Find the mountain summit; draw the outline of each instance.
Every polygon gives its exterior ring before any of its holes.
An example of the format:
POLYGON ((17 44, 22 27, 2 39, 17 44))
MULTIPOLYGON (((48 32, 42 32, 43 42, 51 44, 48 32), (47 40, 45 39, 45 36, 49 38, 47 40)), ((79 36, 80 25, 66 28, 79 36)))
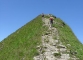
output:
POLYGON ((41 15, 37 16, 36 18, 32 20, 28 23, 23 26, 13 33, 6 38, 1 42, 0 43, 0 60, 83 60, 83 46, 76 37, 68 25, 59 18, 58 18, 55 16, 51 14, 47 15, 46 14, 44 18, 42 18, 41 15), (51 26, 49 21, 49 17, 51 16, 55 18, 54 19, 52 27, 51 26))

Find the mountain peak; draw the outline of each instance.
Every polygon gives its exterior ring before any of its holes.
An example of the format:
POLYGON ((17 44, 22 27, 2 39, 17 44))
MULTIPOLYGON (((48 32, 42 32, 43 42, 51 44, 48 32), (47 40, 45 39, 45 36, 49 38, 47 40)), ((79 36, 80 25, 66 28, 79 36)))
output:
POLYGON ((25 25, 20 28, 6 38, 1 42, 0 43, 0 60, 38 60, 36 59, 43 60, 45 59, 50 60, 70 60, 68 59, 73 60, 83 60, 83 46, 76 37, 72 31, 67 24, 60 19, 55 16, 51 14, 45 14, 45 15, 42 19, 42 16, 40 15, 35 18, 29 22, 25 25), (50 16, 54 17, 53 24, 51 27, 50 22, 49 20, 50 16))

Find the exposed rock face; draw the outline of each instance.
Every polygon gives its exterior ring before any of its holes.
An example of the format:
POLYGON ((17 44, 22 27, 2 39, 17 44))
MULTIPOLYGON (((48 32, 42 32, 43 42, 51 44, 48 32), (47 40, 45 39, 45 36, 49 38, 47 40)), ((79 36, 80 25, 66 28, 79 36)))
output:
MULTIPOLYGON (((42 35, 41 39, 42 39, 42 45, 39 46, 37 46, 37 49, 38 49, 39 55, 34 57, 34 60, 69 60, 70 59, 70 60, 80 60, 77 58, 76 57, 70 57, 69 50, 67 50, 67 47, 62 44, 62 42, 59 40, 59 35, 58 32, 56 28, 50 26, 49 19, 43 18, 43 20, 42 21, 45 23, 43 26, 48 26, 49 28, 48 28, 48 31, 45 31, 47 33, 42 35), (53 38, 56 37, 56 39, 53 38), (48 32, 48 31, 50 31, 48 32)), ((72 46, 69 43, 68 46, 72 46)))

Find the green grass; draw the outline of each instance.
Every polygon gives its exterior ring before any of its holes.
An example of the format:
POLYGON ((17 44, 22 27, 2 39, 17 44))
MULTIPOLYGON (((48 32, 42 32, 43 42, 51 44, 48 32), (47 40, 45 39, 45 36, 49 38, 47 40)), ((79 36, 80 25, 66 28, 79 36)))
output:
MULTIPOLYGON (((14 32, 6 38, 1 42, 0 43, 0 60, 23 60, 21 59, 28 60, 33 60, 33 57, 37 55, 39 55, 39 53, 37 51, 37 46, 40 45, 41 45, 41 37, 43 33, 44 35, 46 30, 47 32, 48 27, 42 26, 43 24, 41 16, 37 16, 36 18, 32 20, 28 23, 23 26, 16 31, 14 32)), ((53 26, 57 28, 59 33, 60 39, 63 43, 63 44, 67 46, 67 48, 71 50, 72 51, 77 51, 77 52, 76 56, 80 58, 80 60, 83 60, 83 46, 76 37, 72 31, 67 24, 64 23, 61 19, 57 18, 55 20, 57 23, 53 25, 53 26), (66 45, 68 44, 72 45, 69 47, 66 45)), ((46 16, 44 17, 48 18, 50 17, 46 16)), ((56 40, 56 37, 55 38, 56 40)))
POLYGON ((58 34, 59 32, 60 39, 67 48, 73 51, 77 51, 77 52, 76 56, 80 58, 80 60, 83 60, 83 46, 81 42, 79 42, 79 41, 76 37, 75 35, 67 24, 63 22, 60 18, 56 18, 54 21, 57 23, 52 26, 56 27, 58 30, 58 34), (69 47, 68 48, 67 44, 68 44, 72 45, 69 47))
POLYGON ((36 47, 37 45, 41 44, 41 36, 44 30, 46 30, 46 28, 44 27, 42 27, 42 23, 43 25, 41 18, 41 16, 40 16, 36 17, 36 18, 32 20, 28 23, 23 26, 16 31, 14 32, 6 38, 1 42, 0 43, 0 47, 2 47, 0 50, 0 60, 22 60, 24 57, 24 60, 33 60, 33 58, 35 55, 39 55, 38 54, 36 47))
POLYGON ((60 58, 61 54, 59 53, 54 53, 54 56, 60 58))

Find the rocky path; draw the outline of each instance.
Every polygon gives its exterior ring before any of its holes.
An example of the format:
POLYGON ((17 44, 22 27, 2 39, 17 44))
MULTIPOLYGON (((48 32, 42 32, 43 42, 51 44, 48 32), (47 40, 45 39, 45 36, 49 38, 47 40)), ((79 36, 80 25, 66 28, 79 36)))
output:
POLYGON ((37 46, 39 54, 39 55, 34 57, 34 60, 70 60, 68 59, 74 60, 78 60, 75 58, 70 58, 70 55, 67 53, 68 51, 66 47, 66 46, 63 45, 59 39, 59 37, 58 32, 56 28, 50 26, 49 21, 49 19, 43 18, 42 20, 45 24, 42 26, 48 26, 49 27, 47 31, 44 32, 47 34, 43 34, 41 38, 42 38, 42 45, 38 46, 37 46))

